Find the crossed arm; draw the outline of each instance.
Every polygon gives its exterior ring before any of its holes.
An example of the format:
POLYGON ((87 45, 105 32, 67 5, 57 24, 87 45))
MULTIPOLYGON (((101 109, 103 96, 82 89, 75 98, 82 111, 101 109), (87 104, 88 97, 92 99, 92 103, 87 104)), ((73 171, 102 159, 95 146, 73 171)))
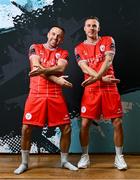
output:
POLYGON ((35 76, 39 75, 44 77, 45 78, 46 78, 51 81, 61 86, 66 87, 72 87, 72 84, 68 81, 65 79, 63 79, 69 77, 67 76, 62 76, 58 77, 55 75, 58 75, 63 72, 64 72, 65 69, 67 65, 66 61, 62 59, 58 60, 58 64, 54 66, 46 68, 41 65, 40 62, 40 57, 37 55, 32 55, 31 54, 30 59, 33 69, 32 67, 32 71, 29 72, 29 76, 35 76))
POLYGON ((104 76, 105 73, 109 68, 112 63, 114 56, 113 54, 108 53, 107 55, 106 53, 105 60, 102 65, 98 73, 93 69, 89 67, 87 63, 86 62, 86 61, 81 62, 79 65, 84 73, 88 74, 90 77, 84 81, 82 82, 82 86, 84 86, 84 87, 97 81, 98 80, 102 79, 103 82, 112 83, 119 83, 120 81, 120 80, 115 78, 111 75, 108 75, 104 76))

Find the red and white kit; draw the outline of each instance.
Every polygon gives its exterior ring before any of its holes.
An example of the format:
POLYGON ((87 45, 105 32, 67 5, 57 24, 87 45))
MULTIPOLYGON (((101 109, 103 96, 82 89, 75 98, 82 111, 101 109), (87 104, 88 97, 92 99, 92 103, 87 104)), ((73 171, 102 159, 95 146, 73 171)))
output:
MULTIPOLYGON (((123 113, 122 112, 122 107, 119 93, 117 88, 116 83, 108 83, 101 81, 103 80, 99 80, 85 87, 84 93, 82 98, 81 109, 81 117, 83 117, 91 119, 100 119, 101 116, 105 119, 115 118, 120 117, 122 117, 123 113)), ((115 55, 115 43, 112 37, 108 36, 102 36, 104 37, 100 37, 96 44, 89 43, 85 41, 76 46, 75 51, 76 59, 78 63, 78 64, 83 62, 83 61, 87 62, 88 66, 93 69, 97 72, 99 71, 105 59, 105 55, 109 53, 110 55, 110 53, 115 55)), ((112 64, 104 75, 113 75, 114 78, 114 72, 112 64)), ((90 76, 87 74, 85 74, 85 79, 86 79, 90 76)))
MULTIPOLYGON (((40 126, 42 127, 47 123, 48 126, 55 126, 70 123, 69 113, 68 112, 64 98, 62 92, 62 87, 50 81, 45 77, 44 77, 40 75, 36 76, 30 77, 30 90, 29 95, 26 101, 23 119, 23 124, 28 124, 40 126)), ((57 65, 58 60, 61 59, 65 61, 67 61, 68 56, 68 52, 67 51, 60 48, 52 49, 54 50, 45 47, 44 44, 33 44, 30 48, 29 53, 29 57, 33 54, 39 55, 40 57, 40 62, 42 66, 46 68, 49 67, 57 65)))

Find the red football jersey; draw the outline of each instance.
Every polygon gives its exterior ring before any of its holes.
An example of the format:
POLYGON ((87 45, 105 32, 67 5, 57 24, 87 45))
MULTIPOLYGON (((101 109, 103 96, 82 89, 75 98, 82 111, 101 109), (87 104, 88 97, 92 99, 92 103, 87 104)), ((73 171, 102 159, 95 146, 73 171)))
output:
MULTIPOLYGON (((114 54, 115 56, 115 43, 112 37, 108 36, 102 36, 104 37, 100 37, 98 41, 95 44, 89 43, 86 41, 83 42, 76 46, 75 51, 76 59, 78 63, 83 62, 81 61, 86 61, 89 67, 90 67, 96 71, 97 72, 98 72, 102 65, 105 59, 105 55, 108 53, 114 54)), ((86 87, 87 88, 99 88, 112 89, 116 88, 116 84, 115 83, 109 84, 111 83, 106 83, 101 80, 100 80, 86 87)), ((113 75, 114 77, 114 72, 112 64, 104 75, 113 75)), ((85 75, 85 79, 86 79, 90 76, 86 74, 85 75)))
MULTIPOLYGON (((30 47, 29 52, 29 56, 33 54, 39 55, 40 57, 40 64, 44 67, 49 67, 57 65, 58 60, 61 58, 61 59, 65 59, 67 61, 68 56, 68 52, 67 51, 60 48, 52 49, 47 48, 43 45, 45 44, 34 44, 30 47)), ((30 93, 38 94, 40 97, 40 95, 51 96, 58 96, 56 95, 62 91, 62 90, 61 86, 58 85, 53 82, 48 80, 47 77, 45 78, 39 75, 38 76, 30 77, 30 93)), ((32 68, 32 63, 31 65, 31 70, 32 68)))

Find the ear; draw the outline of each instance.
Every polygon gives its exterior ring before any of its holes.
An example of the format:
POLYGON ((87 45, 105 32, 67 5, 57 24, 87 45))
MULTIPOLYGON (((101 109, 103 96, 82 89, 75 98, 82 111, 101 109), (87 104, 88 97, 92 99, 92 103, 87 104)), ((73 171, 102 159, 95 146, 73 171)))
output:
POLYGON ((49 38, 49 31, 47 34, 47 38, 49 38))
POLYGON ((100 27, 99 25, 98 32, 100 32, 100 27))
POLYGON ((64 33, 61 37, 60 45, 61 44, 64 42, 64 33))
POLYGON ((64 41, 64 37, 63 37, 60 42, 61 45, 64 41))
POLYGON ((84 27, 84 32, 85 30, 85 25, 84 27))

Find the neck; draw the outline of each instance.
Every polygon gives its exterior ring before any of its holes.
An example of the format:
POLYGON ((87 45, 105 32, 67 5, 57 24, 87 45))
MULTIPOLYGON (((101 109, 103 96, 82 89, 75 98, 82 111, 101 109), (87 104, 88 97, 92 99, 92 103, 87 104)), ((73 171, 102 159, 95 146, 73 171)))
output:
POLYGON ((97 42, 99 40, 99 36, 98 35, 91 37, 87 37, 87 40, 85 40, 89 43, 93 43, 93 44, 97 42))
POLYGON ((56 49, 58 47, 52 47, 48 42, 44 44, 44 47, 52 50, 56 49))

